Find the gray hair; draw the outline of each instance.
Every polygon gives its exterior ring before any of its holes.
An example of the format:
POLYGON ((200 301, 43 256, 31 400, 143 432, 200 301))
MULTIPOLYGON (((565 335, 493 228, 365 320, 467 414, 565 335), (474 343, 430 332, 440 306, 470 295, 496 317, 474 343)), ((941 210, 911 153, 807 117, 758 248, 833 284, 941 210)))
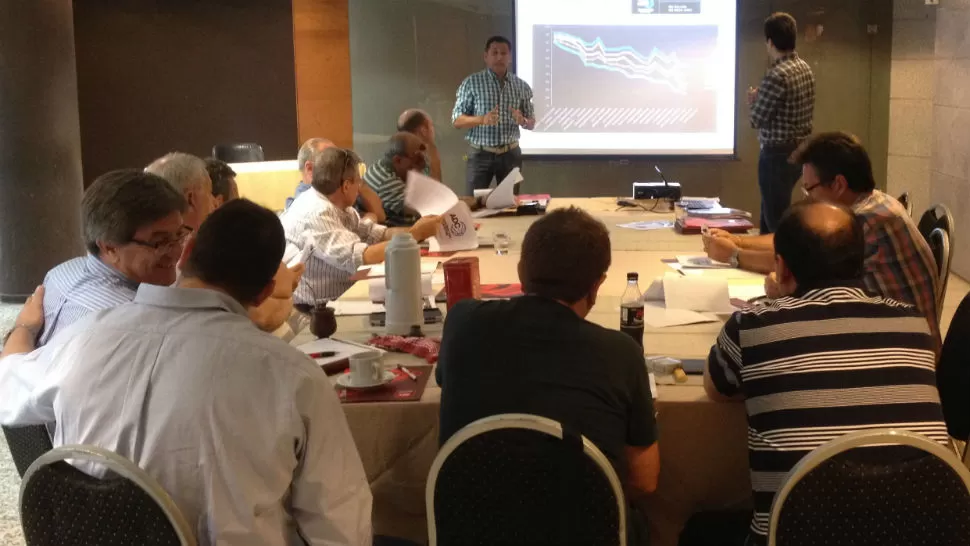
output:
POLYGON ((312 187, 324 195, 331 195, 340 189, 342 182, 348 178, 348 172, 352 178, 359 172, 360 159, 355 152, 349 149, 330 147, 319 152, 314 159, 313 166, 312 187))
POLYGON ((298 151, 297 160, 299 170, 303 170, 307 162, 315 162, 315 159, 322 150, 319 149, 321 145, 326 145, 333 146, 332 141, 324 138, 316 138, 309 138, 306 142, 305 141, 298 151))
POLYGON ((193 155, 179 152, 173 152, 153 161, 145 170, 145 171, 162 177, 178 190, 184 193, 195 188, 201 189, 206 193, 212 193, 212 184, 204 160, 193 155))
POLYGON ((99 242, 121 245, 131 242, 137 231, 175 212, 185 212, 187 206, 185 197, 166 180, 156 175, 133 169, 108 172, 97 178, 84 194, 81 205, 84 243, 88 251, 95 255, 100 255, 99 242))
POLYGON ((394 157, 406 156, 408 153, 408 143, 417 141, 420 146, 420 138, 409 132, 400 131, 391 136, 387 144, 383 158, 387 162, 392 164, 394 157))

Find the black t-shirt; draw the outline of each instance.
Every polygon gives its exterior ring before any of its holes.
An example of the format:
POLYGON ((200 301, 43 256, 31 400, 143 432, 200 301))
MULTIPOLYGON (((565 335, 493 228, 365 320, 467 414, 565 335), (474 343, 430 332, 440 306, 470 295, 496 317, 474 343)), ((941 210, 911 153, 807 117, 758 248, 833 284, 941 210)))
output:
POLYGON ((443 443, 464 426, 484 417, 506 413, 526 413, 553 419, 587 437, 608 457, 623 482, 628 478, 628 467, 624 454, 624 446, 647 447, 657 441, 655 415, 642 350, 632 338, 620 332, 606 329, 582 319, 567 307, 555 301, 535 296, 523 296, 512 300, 483 302, 472 300, 461 301, 448 312, 436 374, 442 389, 439 441, 443 443))

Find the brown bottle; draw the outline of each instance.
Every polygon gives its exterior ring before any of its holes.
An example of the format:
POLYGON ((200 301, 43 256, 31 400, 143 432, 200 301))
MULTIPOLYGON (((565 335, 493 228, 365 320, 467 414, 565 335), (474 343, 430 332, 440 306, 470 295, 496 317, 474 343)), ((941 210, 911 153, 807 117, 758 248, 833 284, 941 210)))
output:
POLYGON ((334 311, 324 303, 315 305, 310 314, 310 330, 312 334, 318 338, 328 338, 336 332, 337 328, 337 324, 334 311))

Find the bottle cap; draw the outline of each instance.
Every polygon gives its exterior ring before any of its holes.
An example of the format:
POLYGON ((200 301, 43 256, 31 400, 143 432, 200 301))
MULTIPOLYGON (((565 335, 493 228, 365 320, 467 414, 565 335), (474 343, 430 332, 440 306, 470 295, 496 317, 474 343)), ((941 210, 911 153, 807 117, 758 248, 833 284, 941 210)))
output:
POLYGON ((634 272, 631 272, 627 273, 627 279, 628 281, 633 280, 638 280, 638 273, 634 272))

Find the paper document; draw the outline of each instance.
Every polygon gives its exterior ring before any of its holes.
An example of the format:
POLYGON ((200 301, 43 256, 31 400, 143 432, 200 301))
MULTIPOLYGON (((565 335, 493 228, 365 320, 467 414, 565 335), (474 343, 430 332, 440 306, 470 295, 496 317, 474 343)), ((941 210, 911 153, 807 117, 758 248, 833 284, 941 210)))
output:
POLYGON ((729 294, 731 298, 736 298, 741 300, 748 301, 757 298, 764 297, 766 294, 763 282, 761 283, 754 283, 746 281, 740 282, 735 281, 730 283, 729 288, 729 294))
POLYGON ((332 356, 328 356, 315 359, 316 363, 321 366, 346 359, 353 355, 368 352, 377 352, 384 353, 383 350, 365 345, 340 341, 332 339, 319 339, 296 347, 305 354, 324 353, 336 353, 332 356))
POLYGON ((656 277, 643 293, 642 300, 645 301, 658 301, 662 302, 665 300, 663 286, 663 277, 656 277))
POLYGON ((506 209, 494 209, 482 208, 471 213, 473 218, 477 219, 490 217, 502 213, 506 209))
POLYGON ((674 309, 664 306, 663 302, 646 302, 644 306, 644 324, 652 328, 661 328, 687 325, 711 322, 717 322, 720 320, 716 316, 683 309, 674 309))
MULTIPOLYGON (((374 302, 384 303, 387 291, 386 284, 386 277, 382 278, 376 278, 368 279, 368 285, 370 300, 374 302)), ((433 273, 424 273, 421 275, 422 285, 422 296, 433 296, 434 294, 432 286, 432 282, 434 275, 433 273)))
POLYGON ((439 227, 436 235, 429 240, 429 252, 447 252, 477 249, 479 244, 470 210, 464 202, 458 201, 453 207, 442 215, 443 222, 439 227))
POLYGON ((705 255, 698 255, 694 256, 677 256, 676 258, 678 263, 682 266, 686 268, 721 269, 719 268, 733 268, 730 264, 714 260, 705 255))
POLYGON ((759 273, 751 272, 735 268, 706 268, 686 267, 678 263, 667 263, 668 267, 684 276, 693 276, 728 279, 759 280, 763 282, 765 275, 759 273))
POLYGON ((333 309, 335 316, 355 316, 368 315, 372 313, 385 312, 384 305, 368 301, 358 300, 335 300, 327 303, 328 307, 333 309))
POLYGON ((459 200, 456 194, 448 186, 425 175, 414 171, 409 170, 405 192, 405 205, 416 211, 423 216, 432 215, 441 215, 452 209, 459 200))
POLYGON ((485 203, 485 207, 489 209, 505 209, 516 205, 516 199, 514 193, 515 185, 524 180, 518 167, 514 167, 509 173, 486 198, 485 203))
POLYGON ((728 283, 727 279, 696 276, 667 276, 663 280, 665 299, 667 309, 682 309, 687 310, 720 313, 729 313, 735 311, 730 302, 728 283))
MULTIPOLYGON (((367 265, 361 266, 357 271, 369 270, 366 278, 386 277, 386 264, 382 263, 381 264, 367 265)), ((437 259, 422 259, 420 265, 421 274, 431 274, 437 270, 441 262, 437 259)))
POLYGON ((617 227, 627 229, 643 231, 666 229, 674 228, 674 221, 664 220, 659 220, 657 221, 645 221, 622 224, 617 224, 617 227))

